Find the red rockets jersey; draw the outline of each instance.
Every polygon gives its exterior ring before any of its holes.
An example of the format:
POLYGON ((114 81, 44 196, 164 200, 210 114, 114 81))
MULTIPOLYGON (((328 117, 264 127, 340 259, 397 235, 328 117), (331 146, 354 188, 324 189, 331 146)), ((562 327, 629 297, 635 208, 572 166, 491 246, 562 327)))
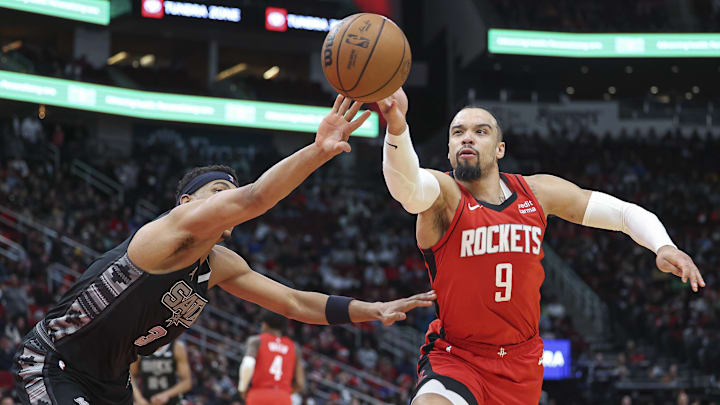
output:
POLYGON ((292 393, 292 383, 295 369, 296 355, 295 344, 289 337, 282 337, 267 333, 263 333, 259 335, 260 339, 260 344, 257 355, 255 368, 249 390, 268 388, 283 390, 287 391, 288 395, 292 393))
POLYGON ((435 245, 422 251, 428 269, 432 287, 437 293, 437 314, 444 328, 446 341, 461 347, 479 343, 498 345, 520 344, 538 334, 540 311, 540 288, 545 276, 541 261, 543 256, 542 243, 546 225, 544 212, 524 178, 520 175, 501 173, 501 177, 512 193, 501 205, 494 205, 476 200, 467 189, 457 183, 461 191, 461 199, 448 230, 435 245))

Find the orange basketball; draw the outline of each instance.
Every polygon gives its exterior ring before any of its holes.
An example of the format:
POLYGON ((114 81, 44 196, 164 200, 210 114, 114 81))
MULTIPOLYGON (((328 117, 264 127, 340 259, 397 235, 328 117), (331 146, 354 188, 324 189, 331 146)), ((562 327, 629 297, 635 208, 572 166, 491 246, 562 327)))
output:
POLYGON ((405 83, 411 68, 411 52, 409 44, 402 30, 391 20, 380 15, 368 13, 350 15, 333 27, 326 37, 322 48, 321 61, 325 77, 337 92, 358 101, 367 102, 376 102, 391 95, 405 83))

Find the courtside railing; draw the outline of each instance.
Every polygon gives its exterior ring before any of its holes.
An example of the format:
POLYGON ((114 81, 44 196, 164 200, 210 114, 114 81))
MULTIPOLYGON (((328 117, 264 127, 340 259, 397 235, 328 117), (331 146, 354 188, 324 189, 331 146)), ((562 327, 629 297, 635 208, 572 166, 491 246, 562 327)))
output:
MULTIPOLYGON (((225 356, 239 364, 245 351, 245 344, 237 342, 225 336, 198 325, 194 324, 191 328, 190 332, 195 332, 186 334, 186 339, 197 345, 203 350, 210 350, 225 356)), ((337 367, 350 374, 362 377, 367 381, 390 390, 396 393, 400 393, 402 389, 367 373, 353 368, 343 363, 338 362, 320 354, 306 349, 302 349, 303 355, 307 354, 310 359, 318 358, 333 368, 337 367)), ((311 369, 306 373, 307 378, 332 389, 338 391, 348 390, 352 398, 360 400, 364 403, 382 405, 389 404, 380 400, 371 397, 351 388, 323 378, 312 373, 311 369)))
POLYGON ((7 238, 0 234, 0 254, 15 262, 24 260, 27 258, 27 254, 23 247, 15 242, 7 238))
POLYGON ((602 300, 582 279, 548 244, 544 243, 543 248, 545 255, 543 262, 546 275, 545 284, 554 291, 555 295, 568 311, 579 331, 582 331, 588 340, 601 340, 607 337, 610 323, 608 307, 602 300))
POLYGON ((18 213, 4 206, 0 205, 0 223, 1 223, 19 232, 25 233, 30 230, 35 230, 53 239, 58 240, 65 245, 79 250, 85 255, 92 259, 100 255, 100 253, 89 247, 66 236, 61 236, 57 231, 37 222, 28 216, 18 213))
POLYGON ((109 196, 117 196, 121 202, 124 200, 124 188, 122 184, 112 179, 88 164, 78 159, 73 159, 71 166, 71 173, 79 177, 90 185, 109 196))

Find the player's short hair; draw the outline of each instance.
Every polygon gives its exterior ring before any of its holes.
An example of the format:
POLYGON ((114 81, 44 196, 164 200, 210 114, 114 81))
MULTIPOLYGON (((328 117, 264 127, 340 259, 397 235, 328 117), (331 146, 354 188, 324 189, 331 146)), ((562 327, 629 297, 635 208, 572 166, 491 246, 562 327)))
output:
POLYGON ((488 108, 479 104, 471 104, 473 103, 466 105, 457 112, 459 112, 466 109, 482 109, 488 111, 493 117, 496 121, 497 125, 496 126, 497 128, 498 142, 502 142, 503 140, 503 132, 501 126, 500 121, 490 108, 488 108))
POLYGON ((176 190, 175 200, 179 201, 182 194, 183 189, 196 177, 209 172, 218 171, 227 173, 231 175, 234 179, 238 178, 234 170, 230 167, 226 165, 210 165, 208 166, 196 167, 187 172, 178 183, 176 190))
POLYGON ((287 328, 288 320, 287 318, 283 316, 270 311, 264 311, 261 317, 261 322, 265 323, 269 328, 283 332, 287 328))

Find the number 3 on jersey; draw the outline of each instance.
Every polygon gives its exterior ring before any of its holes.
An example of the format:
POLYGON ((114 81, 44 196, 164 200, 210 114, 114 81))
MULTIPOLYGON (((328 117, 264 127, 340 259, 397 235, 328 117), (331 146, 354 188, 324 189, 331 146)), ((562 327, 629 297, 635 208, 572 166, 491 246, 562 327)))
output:
POLYGON ((274 376, 275 381, 280 381, 283 373, 282 368, 283 359, 281 355, 276 355, 273 360, 270 367, 269 372, 270 374, 274 376))
POLYGON ((495 302, 501 302, 510 301, 511 297, 512 289, 512 263, 499 263, 496 267, 496 287, 500 288, 504 288, 504 291, 495 291, 495 302))

